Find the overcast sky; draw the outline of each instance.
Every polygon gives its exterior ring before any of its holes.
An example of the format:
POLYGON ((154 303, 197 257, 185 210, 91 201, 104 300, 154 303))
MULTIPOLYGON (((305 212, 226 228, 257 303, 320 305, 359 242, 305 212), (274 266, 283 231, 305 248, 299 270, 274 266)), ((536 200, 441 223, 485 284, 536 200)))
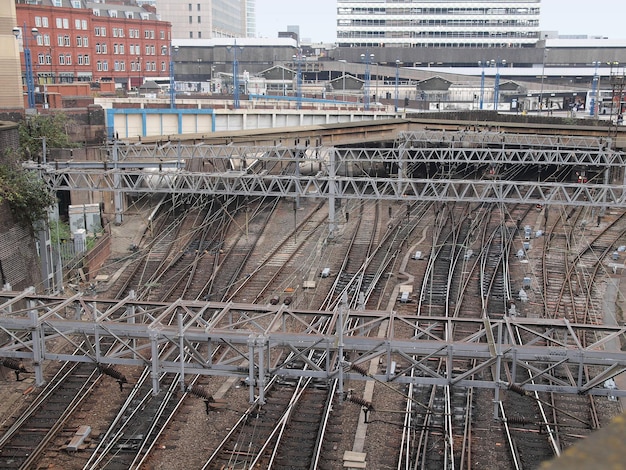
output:
MULTIPOLYGON (((626 2, 619 0, 543 0, 541 4, 541 13, 540 26, 542 30, 557 31, 561 34, 573 34, 600 35, 615 39, 626 39, 626 2)), ((336 42, 336 0, 256 0, 257 32, 258 37, 276 38, 279 31, 286 31, 288 25, 299 25, 301 38, 309 39, 315 42, 336 42)))

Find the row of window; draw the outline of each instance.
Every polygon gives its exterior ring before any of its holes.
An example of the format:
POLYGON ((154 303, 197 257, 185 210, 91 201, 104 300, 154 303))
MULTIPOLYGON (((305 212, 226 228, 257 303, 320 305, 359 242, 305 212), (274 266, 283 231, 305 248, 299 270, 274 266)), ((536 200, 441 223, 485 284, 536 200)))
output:
POLYGON ((464 27, 484 27, 495 26, 518 27, 539 27, 539 20, 489 19, 462 20, 452 19, 399 19, 395 20, 383 19, 361 19, 347 20, 341 19, 337 21, 339 27, 359 26, 376 26, 399 27, 420 27, 441 26, 464 27))
MULTIPOLYGON (((98 60, 96 63, 96 67, 97 71, 109 71, 109 60, 98 60)), ((126 71, 126 61, 117 61, 113 61, 113 71, 126 71)), ((157 63, 146 61, 144 69, 147 72, 157 72, 157 63)), ((136 62, 130 61, 130 71, 135 72, 141 72, 141 62, 136 62)), ((161 71, 163 72, 167 71, 165 62, 161 62, 161 71)))
MULTIPOLYGON (((38 65, 52 65, 52 58, 51 54, 47 54, 40 53, 38 56, 38 65)), ((72 54, 58 54, 58 65, 72 65, 72 54)), ((77 57, 77 65, 90 65, 90 56, 87 54, 78 54, 77 57)))
MULTIPOLYGON (((108 48, 107 43, 96 43, 95 48, 96 54, 108 54, 108 48)), ((141 55, 142 53, 140 44, 129 44, 129 55, 141 55)), ((119 44, 115 43, 113 46, 113 54, 125 54, 125 44, 119 44)), ((156 50, 155 45, 145 45, 144 55, 156 55, 156 50)), ((163 47, 161 50, 162 55, 165 55, 167 52, 167 48, 163 47)))
POLYGON ((494 15, 513 16, 524 15, 539 16, 540 12, 539 8, 491 8, 487 7, 465 8, 409 8, 387 7, 354 7, 350 8, 338 8, 338 16, 351 15, 369 15, 373 14, 380 15, 418 15, 422 16, 431 15, 477 15, 481 16, 488 15, 494 15))
MULTIPOLYGON (((49 28, 49 18, 45 17, 35 16, 35 26, 39 28, 49 28)), ((56 29, 69 29, 69 18, 55 18, 56 29)), ((74 28, 78 30, 88 30, 88 22, 84 19, 74 19, 74 28)), ((94 35, 105 37, 107 34, 107 28, 103 26, 94 27, 94 35)), ((125 32, 124 28, 113 27, 112 30, 113 37, 125 37, 125 32)), ((128 28, 128 36, 131 38, 140 38, 140 30, 135 28, 128 28)), ((149 39, 155 39, 155 30, 144 30, 144 38, 149 39)), ((165 30, 160 30, 159 33, 160 39, 165 39, 165 30)), ((198 22, 200 22, 200 17, 198 17, 198 22)))
MULTIPOLYGON (((67 66, 72 65, 72 54, 58 54, 58 65, 63 66, 67 66)), ((52 56, 49 54, 38 54, 38 64, 52 66, 52 56)), ((77 65, 90 65, 90 56, 87 54, 79 54, 77 57, 77 65)), ((109 71, 109 60, 98 60, 96 63, 96 67, 98 71, 109 71)), ((126 71, 126 61, 121 61, 117 60, 113 62, 113 70, 118 71, 126 71)), ((157 63, 153 61, 147 61, 143 63, 146 72, 157 71, 157 63)), ((130 70, 132 71, 141 72, 141 61, 130 61, 130 70)), ((161 72, 167 71, 166 62, 160 62, 161 72)))

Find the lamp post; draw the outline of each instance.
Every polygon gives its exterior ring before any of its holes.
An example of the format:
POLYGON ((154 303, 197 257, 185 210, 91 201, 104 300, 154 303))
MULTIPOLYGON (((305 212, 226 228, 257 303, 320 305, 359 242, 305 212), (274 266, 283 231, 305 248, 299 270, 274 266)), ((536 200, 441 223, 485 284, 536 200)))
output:
POLYGON ((498 110, 499 96, 499 91, 500 71, 500 65, 504 66, 506 64, 506 60, 501 60, 503 61, 498 60, 496 61, 492 60, 492 64, 495 64, 496 70, 495 80, 494 85, 494 110, 496 111, 498 110))
POLYGON ((297 109, 301 109, 302 103, 302 73, 301 66, 302 54, 300 49, 297 54, 292 56, 293 60, 297 63, 296 86, 297 109))
POLYGON ((480 94, 479 109, 483 111, 484 103, 484 96, 485 74, 485 68, 486 62, 484 61, 478 61, 478 65, 482 68, 481 75, 480 94))
MULTIPOLYGON (((23 42, 23 46, 25 67, 25 79, 27 88, 28 108, 33 110, 35 107, 35 95, 34 78, 31 53, 29 42, 31 38, 26 33, 26 24, 25 22, 22 30, 18 27, 14 27, 12 31, 16 39, 22 38, 23 42)), ((31 30, 32 37, 36 39, 39 34, 38 28, 33 27, 31 30)))
POLYGON ((544 51, 542 61, 542 71, 540 88, 539 103, 538 111, 541 112, 543 107, 543 96, 545 69, 545 64, 549 50, 550 49, 544 49, 544 51))
POLYGON ((346 77, 346 65, 347 61, 344 59, 338 59, 340 60, 338 61, 342 63, 342 99, 345 103, 346 99, 345 93, 346 77))
POLYGON ((237 47, 235 39, 234 46, 227 46, 227 50, 233 52, 233 84, 234 88, 233 92, 234 96, 234 108, 238 110, 240 106, 239 93, 239 88, 238 65, 238 56, 239 52, 243 51, 243 47, 237 47))
POLYGON ((591 64, 593 64, 595 68, 594 70, 594 74, 592 82, 592 87, 590 104, 589 115, 592 117, 594 117, 596 113, 596 103, 597 99, 596 99, 598 91, 598 68, 601 62, 595 61, 591 64))
POLYGON ((365 63, 364 88, 364 97, 363 95, 364 109, 369 111, 370 97, 369 92, 371 76, 370 73, 370 64, 374 58, 374 54, 368 54, 366 50, 366 54, 361 54, 361 60, 365 63))
POLYGON ((170 57, 169 65, 170 81, 170 109, 176 109, 175 96, 175 83, 174 60, 174 54, 178 52, 179 48, 178 46, 172 47, 170 43, 169 53, 170 57))
POLYGON ((399 68, 400 60, 396 59, 395 63, 396 65, 395 86, 395 111, 397 114, 398 110, 398 104, 399 92, 398 94, 399 88, 399 68))

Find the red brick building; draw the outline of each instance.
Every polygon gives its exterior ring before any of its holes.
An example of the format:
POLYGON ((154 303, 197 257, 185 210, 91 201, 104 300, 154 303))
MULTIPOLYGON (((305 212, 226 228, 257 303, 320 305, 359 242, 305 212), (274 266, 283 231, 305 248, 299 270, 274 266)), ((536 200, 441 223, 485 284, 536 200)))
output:
MULTIPOLYGON (((153 9, 110 3, 88 3, 82 0, 16 0, 17 26, 21 31, 26 27, 26 42, 23 46, 31 49, 32 67, 35 86, 51 83, 71 83, 77 81, 97 82, 114 81, 118 88, 129 89, 138 87, 148 77, 169 77, 171 29, 171 24, 157 19, 153 9), (36 34, 31 33, 33 28, 37 30, 36 34)), ((25 83, 25 65, 23 48, 21 52, 21 63, 25 83)))

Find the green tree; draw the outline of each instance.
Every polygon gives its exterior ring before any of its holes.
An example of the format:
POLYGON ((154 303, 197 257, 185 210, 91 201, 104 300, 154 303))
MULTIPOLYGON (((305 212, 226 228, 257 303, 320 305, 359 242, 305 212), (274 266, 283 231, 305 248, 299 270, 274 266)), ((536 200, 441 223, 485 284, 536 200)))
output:
POLYGON ((28 118, 19 125, 20 154, 24 160, 37 160, 42 152, 43 139, 45 136, 47 148, 66 148, 77 147, 77 144, 70 141, 67 130, 69 126, 73 126, 74 122, 66 115, 62 113, 51 115, 35 115, 28 118))
POLYGON ((0 202, 6 202, 11 210, 14 220, 18 223, 27 227, 33 228, 36 222, 46 218, 48 208, 56 202, 54 197, 42 178, 34 172, 25 170, 11 162, 6 162, 0 165, 0 202))

